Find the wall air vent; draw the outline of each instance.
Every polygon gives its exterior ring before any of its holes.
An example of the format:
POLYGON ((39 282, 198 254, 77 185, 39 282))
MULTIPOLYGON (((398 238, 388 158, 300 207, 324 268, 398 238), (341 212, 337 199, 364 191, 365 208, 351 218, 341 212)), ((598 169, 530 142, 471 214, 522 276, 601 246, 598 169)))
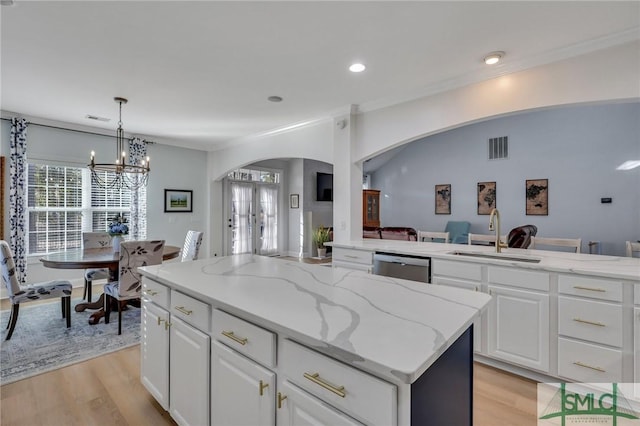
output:
POLYGON ((105 122, 109 122, 111 120, 108 118, 106 118, 88 114, 84 117, 87 119, 99 121, 105 122))
POLYGON ((488 141, 488 156, 489 160, 500 159, 504 159, 508 158, 508 139, 507 135, 502 137, 490 138, 488 141))

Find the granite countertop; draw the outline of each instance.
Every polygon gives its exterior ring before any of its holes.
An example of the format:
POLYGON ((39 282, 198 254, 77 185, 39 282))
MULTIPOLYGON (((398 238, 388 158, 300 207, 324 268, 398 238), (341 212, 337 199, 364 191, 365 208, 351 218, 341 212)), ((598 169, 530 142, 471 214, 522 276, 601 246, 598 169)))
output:
POLYGON ((634 281, 640 281, 640 259, 624 257, 572 253, 556 251, 528 249, 517 249, 511 248, 503 249, 501 254, 495 253, 494 247, 486 246, 458 244, 452 244, 373 239, 365 239, 360 241, 334 242, 326 244, 334 247, 385 252, 399 254, 409 254, 441 259, 507 266, 515 266, 520 268, 553 272, 560 272, 571 273, 634 281), (450 253, 455 251, 480 253, 504 256, 505 260, 462 256, 450 253), (509 260, 508 256, 515 256, 527 259, 540 259, 540 263, 532 263, 521 261, 509 260))
POLYGON ((412 383, 468 328, 490 301, 490 296, 482 293, 368 274, 358 271, 250 255, 238 255, 178 263, 168 263, 140 268, 142 274, 261 326, 289 337, 347 363, 396 383, 412 383))

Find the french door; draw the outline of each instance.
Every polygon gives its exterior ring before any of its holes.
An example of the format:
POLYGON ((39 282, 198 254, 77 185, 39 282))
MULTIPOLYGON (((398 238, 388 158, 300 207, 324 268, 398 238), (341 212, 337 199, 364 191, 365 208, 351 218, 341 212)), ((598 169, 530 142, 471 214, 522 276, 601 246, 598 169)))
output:
POLYGON ((229 186, 228 239, 229 244, 228 253, 234 254, 252 253, 262 255, 272 255, 278 253, 278 207, 279 185, 275 184, 235 181, 230 181, 229 186))

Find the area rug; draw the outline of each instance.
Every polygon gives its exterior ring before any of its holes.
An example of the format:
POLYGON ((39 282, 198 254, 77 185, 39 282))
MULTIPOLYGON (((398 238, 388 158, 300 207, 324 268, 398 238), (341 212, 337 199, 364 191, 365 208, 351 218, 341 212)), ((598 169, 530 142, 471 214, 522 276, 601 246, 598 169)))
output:
POLYGON ((10 341, 4 341, 7 334, 6 328, 10 311, 0 311, 0 340, 0 384, 4 385, 19 380, 66 366, 138 344, 140 340, 140 309, 131 307, 123 311, 121 336, 117 334, 118 323, 117 312, 112 312, 110 324, 104 324, 104 318, 98 325, 88 325, 88 318, 95 311, 75 312, 72 307, 82 299, 72 300, 71 327, 67 329, 65 320, 61 318, 61 307, 58 299, 54 302, 35 305, 21 305, 18 322, 10 341))

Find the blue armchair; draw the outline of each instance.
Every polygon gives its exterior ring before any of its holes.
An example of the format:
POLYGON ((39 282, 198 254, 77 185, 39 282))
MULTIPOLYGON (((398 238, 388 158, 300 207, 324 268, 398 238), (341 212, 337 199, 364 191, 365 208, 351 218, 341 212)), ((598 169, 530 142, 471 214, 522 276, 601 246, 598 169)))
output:
POLYGON ((470 227, 470 223, 465 221, 449 221, 445 228, 445 232, 449 232, 450 238, 451 243, 464 244, 468 244, 468 235, 470 227))

